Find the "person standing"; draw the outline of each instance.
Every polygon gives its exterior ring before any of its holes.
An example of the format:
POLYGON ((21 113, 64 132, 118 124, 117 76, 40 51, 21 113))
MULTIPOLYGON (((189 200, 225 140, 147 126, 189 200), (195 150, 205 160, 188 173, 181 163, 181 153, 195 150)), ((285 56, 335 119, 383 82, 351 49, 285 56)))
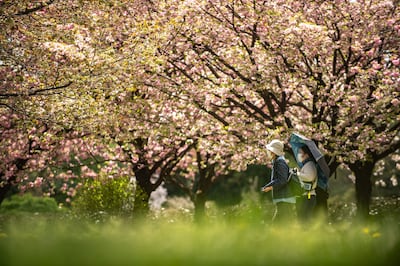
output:
POLYGON ((297 171, 297 175, 304 190, 302 195, 296 199, 296 206, 297 214, 299 221, 304 222, 308 222, 313 217, 316 204, 316 192, 315 190, 317 186, 317 168, 312 156, 311 152, 307 146, 303 146, 299 148, 297 156, 298 161, 301 162, 302 167, 301 167, 300 171, 297 171))
POLYGON ((269 143, 266 147, 268 154, 272 161, 272 168, 270 182, 264 186, 261 191, 266 192, 272 191, 272 199, 275 206, 275 211, 274 215, 272 219, 274 223, 281 223, 286 222, 294 217, 294 206, 296 202, 296 198, 291 195, 288 183, 289 171, 289 167, 284 157, 284 144, 280 140, 274 139, 269 143))

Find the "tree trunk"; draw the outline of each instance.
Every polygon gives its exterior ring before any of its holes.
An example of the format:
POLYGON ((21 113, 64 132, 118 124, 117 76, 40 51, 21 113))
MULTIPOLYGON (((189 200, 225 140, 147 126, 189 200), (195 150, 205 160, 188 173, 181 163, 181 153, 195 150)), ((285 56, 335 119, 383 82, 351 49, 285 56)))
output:
POLYGON ((149 201, 150 195, 153 191, 153 187, 151 181, 150 182, 151 177, 146 168, 135 171, 135 175, 137 183, 135 194, 134 214, 145 215, 149 212, 150 208, 149 207, 149 201))
POLYGON ((198 178, 197 182, 194 183, 193 188, 195 195, 192 199, 195 207, 194 212, 194 218, 195 222, 200 222, 204 220, 205 216, 205 204, 207 200, 207 195, 212 185, 216 180, 212 178, 216 175, 214 170, 216 165, 214 164, 208 164, 209 157, 208 153, 204 160, 203 159, 199 151, 197 151, 197 160, 199 171, 198 178), (205 162, 206 166, 201 168, 202 162, 205 162))
POLYGON ((201 222, 204 220, 205 214, 205 204, 207 200, 206 192, 205 194, 203 191, 199 191, 196 195, 194 201, 194 221, 197 222, 201 222))
POLYGON ((357 206, 357 217, 364 219, 369 216, 370 206, 372 187, 371 178, 374 166, 375 163, 371 162, 359 162, 348 165, 355 175, 356 202, 357 206))
POLYGON ((2 202, 5 198, 6 198, 8 193, 11 189, 12 186, 10 182, 6 182, 8 183, 6 184, 1 187, 0 188, 0 206, 2 202))

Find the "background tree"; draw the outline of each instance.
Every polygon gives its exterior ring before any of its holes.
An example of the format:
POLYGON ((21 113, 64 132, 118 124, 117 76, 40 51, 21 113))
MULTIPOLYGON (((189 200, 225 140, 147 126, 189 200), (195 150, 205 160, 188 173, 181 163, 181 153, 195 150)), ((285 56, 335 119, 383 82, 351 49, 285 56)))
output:
MULTIPOLYGON (((72 61, 65 58, 54 58, 42 47, 42 43, 38 41, 42 36, 42 30, 47 20, 45 19, 39 22, 32 17, 35 12, 42 12, 51 5, 53 1, 29 5, 23 1, 12 3, 7 1, 0 4, 1 9, 0 62, 0 111, 2 119, 0 128, 1 138, 0 142, 1 148, 1 194, 0 201, 9 192, 12 186, 28 181, 30 186, 35 185, 40 186, 43 178, 39 176, 33 183, 26 174, 35 170, 42 169, 53 162, 54 148, 61 148, 62 135, 70 130, 70 125, 61 120, 57 123, 47 111, 56 109, 62 104, 58 101, 60 93, 65 93, 72 83, 70 76, 66 72, 64 66, 68 68, 72 61)), ((25 185, 20 185, 23 190, 25 185)))
MULTIPOLYGON (((86 24, 89 20, 81 8, 81 3, 74 1, 49 1, 41 3, 31 3, 27 1, 14 2, 1 2, 1 16, 0 75, 2 79, 0 86, 0 104, 3 121, 1 129, 2 137, 1 141, 3 162, 1 171, 4 184, 2 192, 6 192, 15 181, 28 179, 26 174, 30 172, 41 173, 45 167, 51 169, 42 177, 37 177, 44 182, 33 182, 39 184, 52 183, 54 167, 58 164, 63 164, 63 171, 55 170, 64 180, 75 174, 69 168, 83 166, 83 176, 93 176, 93 170, 85 166, 81 165, 81 161, 89 157, 95 158, 100 152, 93 143, 93 139, 85 139, 90 131, 93 117, 97 117, 105 103, 98 101, 98 94, 102 95, 101 89, 106 83, 104 77, 109 74, 99 75, 96 69, 108 59, 106 52, 93 42, 86 24), (70 165, 73 158, 75 164, 70 165), (15 170, 24 170, 19 173, 15 170)), ((94 11, 94 6, 86 11, 94 11)))
MULTIPOLYGON (((90 145, 84 147, 92 159, 91 162, 102 168, 94 171, 93 167, 78 164, 82 159, 75 155, 82 177, 95 177, 98 171, 104 171, 111 176, 120 175, 127 169, 126 164, 131 166, 130 172, 135 174, 139 185, 146 194, 145 201, 169 173, 190 146, 187 141, 190 136, 189 119, 185 119, 184 109, 176 99, 169 101, 170 96, 156 89, 157 81, 151 86, 145 82, 152 79, 152 73, 158 68, 159 61, 155 55, 158 43, 163 40, 163 36, 157 36, 157 22, 153 17, 152 4, 147 1, 131 3, 112 2, 72 1, 64 2, 50 1, 36 6, 23 2, 18 4, 4 3, 8 9, 4 14, 6 30, 3 40, 11 52, 16 51, 19 44, 24 52, 18 54, 33 70, 25 74, 35 77, 39 88, 46 85, 47 80, 70 80, 63 86, 39 89, 25 88, 31 85, 25 82, 9 71, 11 66, 17 69, 20 65, 8 51, 4 50, 4 61, 10 64, 2 73, 7 76, 8 83, 4 85, 4 97, 16 97, 31 108, 20 108, 25 114, 49 122, 52 130, 63 129, 80 133, 90 145), (28 42, 10 42, 10 35, 15 35, 28 42), (28 53, 33 57, 29 60, 25 57, 28 53), (67 86, 69 90, 59 91, 67 86), (20 26, 24 28, 23 32, 19 31, 20 26), (39 96, 35 98, 20 96, 33 96, 39 96), (151 180, 158 176, 156 182, 151 180)), ((75 145, 81 145, 85 141, 80 141, 75 145)))
MULTIPOLYGON (((227 177, 231 170, 242 171, 247 168, 247 162, 254 161, 254 157, 258 156, 261 157, 265 156, 265 152, 259 150, 256 154, 254 149, 248 149, 248 146, 244 144, 235 136, 230 134, 225 131, 225 134, 218 135, 217 129, 210 130, 214 127, 218 128, 219 121, 212 123, 208 122, 203 128, 202 135, 200 134, 195 140, 195 145, 191 150, 178 164, 176 168, 169 178, 168 181, 178 186, 190 199, 194 205, 194 217, 196 221, 200 221, 204 218, 206 201, 208 201, 212 190, 220 180, 227 177)), ((208 116, 208 114, 203 115, 208 116)))

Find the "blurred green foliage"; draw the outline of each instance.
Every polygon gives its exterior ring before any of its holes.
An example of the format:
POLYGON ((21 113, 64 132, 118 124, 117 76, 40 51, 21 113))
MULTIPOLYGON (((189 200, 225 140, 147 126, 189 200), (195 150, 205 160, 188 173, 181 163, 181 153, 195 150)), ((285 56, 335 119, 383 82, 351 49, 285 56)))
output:
MULTIPOLYGON (((8 213, 0 213, 0 251, 1 265, 7 266, 22 265, 154 265, 387 265, 397 265, 397 254, 400 249, 400 218, 398 198, 384 199, 374 198, 372 208, 377 210, 376 218, 362 223, 352 219, 348 203, 337 198, 331 204, 331 211, 336 218, 330 223, 319 221, 311 225, 301 226, 295 221, 289 221, 284 225, 272 225, 271 220, 274 209, 273 203, 260 196, 261 192, 243 191, 241 203, 229 206, 218 204, 212 201, 207 202, 206 217, 203 223, 193 223, 190 218, 193 212, 190 201, 180 198, 166 208, 149 214, 144 220, 128 219, 115 216, 101 223, 95 223, 90 219, 84 219, 69 212, 43 213, 35 215, 24 213, 16 219, 8 213)), ((102 188, 103 183, 96 183, 96 195, 101 195, 92 205, 104 198, 105 193, 109 198, 114 193, 127 187, 127 179, 116 180, 110 179, 104 183, 111 183, 102 188), (99 193, 104 188, 104 193, 99 193)), ((116 202, 111 200, 114 206, 120 206, 116 202)), ((88 182, 86 191, 91 188, 88 182)))
POLYGON ((14 195, 9 198, 5 199, 2 203, 0 207, 0 212, 4 213, 9 212, 54 212, 58 211, 58 206, 56 202, 53 198, 45 197, 36 197, 29 194, 25 194, 23 195, 14 195))
POLYGON ((99 178, 93 179, 86 179, 81 188, 78 189, 77 194, 72 204, 73 211, 80 216, 91 219, 98 220, 111 216, 130 216, 133 212, 135 201, 135 186, 129 177, 109 178, 105 176, 99 176, 99 178))
POLYGON ((292 221, 282 227, 259 222, 260 209, 253 210, 252 203, 246 206, 236 209, 232 216, 221 216, 206 221, 201 225, 179 219, 178 215, 160 217, 133 222, 121 219, 111 219, 106 223, 96 224, 81 220, 48 218, 44 216, 7 223, 0 230, 0 250, 1 264, 5 266, 22 265, 148 265, 355 265, 396 265, 397 253, 400 247, 400 232, 398 223, 388 222, 360 224, 347 222, 330 225, 317 223, 303 228, 292 221))
MULTIPOLYGON (((208 195, 208 199, 214 201, 217 205, 221 207, 225 207, 239 204, 245 199, 244 195, 249 192, 258 192, 263 185, 268 182, 270 173, 270 169, 263 165, 249 165, 245 171, 241 172, 233 171, 224 177, 219 179, 211 189, 208 195)), ((265 196, 265 194, 261 194, 261 197, 265 196)))

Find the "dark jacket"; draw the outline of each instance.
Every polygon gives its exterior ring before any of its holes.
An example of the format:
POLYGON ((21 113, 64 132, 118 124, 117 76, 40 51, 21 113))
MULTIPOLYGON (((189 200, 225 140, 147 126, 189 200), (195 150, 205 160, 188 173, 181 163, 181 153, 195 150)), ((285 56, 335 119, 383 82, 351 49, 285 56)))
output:
POLYGON ((276 159, 273 163, 272 171, 271 176, 271 181, 265 186, 272 186, 273 188, 272 195, 273 199, 276 199, 289 198, 293 196, 290 191, 288 184, 289 171, 289 167, 286 162, 283 156, 281 156, 276 159))

